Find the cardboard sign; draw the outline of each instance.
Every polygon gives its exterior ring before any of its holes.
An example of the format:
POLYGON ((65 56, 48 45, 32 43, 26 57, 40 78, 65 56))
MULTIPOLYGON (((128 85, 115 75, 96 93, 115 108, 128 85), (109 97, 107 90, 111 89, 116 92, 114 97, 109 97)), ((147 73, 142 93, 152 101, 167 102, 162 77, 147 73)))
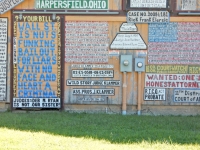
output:
POLYGON ((114 71, 112 70, 72 70, 72 77, 109 77, 113 78, 114 76, 114 71))
POLYGON ((165 100, 165 89, 155 88, 145 88, 144 91, 144 100, 165 100))
POLYGON ((87 88, 83 89, 78 89, 74 88, 73 91, 73 95, 111 95, 111 96, 115 95, 115 89, 85 89, 87 88))
POLYGON ((168 23, 169 21, 169 12, 167 11, 128 11, 127 16, 127 22, 134 23, 168 23))
POLYGON ((200 102, 200 90, 198 89, 174 89, 174 102, 183 103, 189 103, 193 102, 198 103, 200 102))
POLYGON ((61 107, 61 103, 60 98, 13 98, 13 107, 16 108, 59 108, 61 107))

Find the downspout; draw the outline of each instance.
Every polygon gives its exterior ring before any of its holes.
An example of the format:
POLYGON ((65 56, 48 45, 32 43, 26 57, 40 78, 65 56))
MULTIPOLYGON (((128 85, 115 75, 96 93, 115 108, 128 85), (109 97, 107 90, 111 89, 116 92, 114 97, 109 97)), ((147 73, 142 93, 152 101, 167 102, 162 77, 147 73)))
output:
POLYGON ((137 112, 138 115, 141 115, 141 97, 142 99, 141 94, 141 90, 142 92, 141 87, 141 72, 138 72, 138 85, 137 83, 138 87, 138 90, 137 88, 138 92, 138 99, 137 112))
POLYGON ((126 97, 127 85, 126 76, 126 72, 123 72, 123 94, 122 107, 122 115, 126 115, 126 106, 127 108, 126 103, 126 97))

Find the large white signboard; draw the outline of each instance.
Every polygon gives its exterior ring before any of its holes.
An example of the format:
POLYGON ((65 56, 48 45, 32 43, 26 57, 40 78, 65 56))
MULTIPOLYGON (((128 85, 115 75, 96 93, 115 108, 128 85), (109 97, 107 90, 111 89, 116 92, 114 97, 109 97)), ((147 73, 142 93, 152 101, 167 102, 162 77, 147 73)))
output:
POLYGON ((85 89, 87 88, 82 89, 74 88, 73 91, 73 95, 115 95, 115 90, 113 89, 85 89))
POLYGON ((8 11, 20 3, 24 1, 25 0, 1 0, 0 3, 0 14, 2 14, 8 11))
POLYGON ((165 89, 155 88, 145 88, 144 91, 144 100, 165 100, 165 89))
POLYGON ((146 73, 145 76, 145 87, 160 88, 199 88, 200 86, 200 75, 198 74, 154 74, 146 73))
POLYGON ((120 86, 120 81, 118 80, 104 80, 106 81, 98 80, 87 80, 89 81, 83 80, 67 80, 66 84, 69 86, 120 86))
MULTIPOLYGON (((8 20, 7 18, 0 18, 0 101, 2 100, 6 100, 6 83, 7 79, 6 81, 7 75, 7 34, 8 26, 7 28, 8 20)), ((1 5, 0 7, 1 9, 1 5)))
POLYGON ((166 0, 130 0, 130 7, 143 8, 166 8, 166 0))
POLYGON ((112 77, 113 79, 114 75, 114 71, 112 70, 72 70, 72 77, 112 77))
POLYGON ((16 108, 22 108, 26 107, 31 108, 31 107, 36 108, 60 108, 61 106, 60 98, 13 98, 13 107, 16 108))
POLYGON ((140 35, 139 33, 132 34, 120 33, 119 34, 118 33, 112 42, 110 46, 110 49, 118 49, 127 50, 127 49, 131 50, 146 49, 147 47, 144 41, 140 35))
POLYGON ((189 102, 200 102, 200 89, 174 89, 174 102, 182 102, 180 103, 189 102))
POLYGON ((134 23, 168 23, 169 21, 169 12, 167 11, 128 11, 127 16, 127 22, 134 23))

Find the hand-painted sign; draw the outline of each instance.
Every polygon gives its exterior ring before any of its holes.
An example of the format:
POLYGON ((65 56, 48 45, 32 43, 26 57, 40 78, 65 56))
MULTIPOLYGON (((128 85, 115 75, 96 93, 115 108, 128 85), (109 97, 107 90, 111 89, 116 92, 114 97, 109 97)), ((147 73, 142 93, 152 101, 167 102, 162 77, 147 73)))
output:
POLYGON ((122 23, 122 25, 120 27, 120 32, 136 32, 137 30, 137 28, 135 24, 133 23, 122 23))
MULTIPOLYGON (((55 20, 51 20, 51 16, 29 16, 23 15, 23 19, 19 20, 18 16, 14 16, 14 23, 13 34, 16 39, 16 53, 12 55, 17 55, 12 59, 17 59, 13 63, 13 101, 16 99, 21 98, 21 99, 25 98, 29 99, 30 98, 36 99, 45 98, 50 98, 59 99, 61 94, 60 82, 61 66, 61 35, 60 30, 61 26, 60 22, 60 18, 58 15, 55 20), (28 20, 32 19, 32 21, 28 20)), ((46 107, 52 108, 55 105, 51 106, 47 105, 46 107)), ((40 105, 41 108, 44 105, 40 105)), ((29 105, 31 107, 33 106, 29 105)))
POLYGON ((198 22, 182 22, 178 23, 171 23, 165 24, 167 23, 161 24, 149 24, 149 33, 148 54, 148 64, 162 64, 193 65, 199 65, 200 63, 199 56, 200 58, 200 48, 199 44, 200 38, 199 33, 200 35, 200 23, 198 22))
POLYGON ((0 14, 2 14, 8 11, 17 5, 24 1, 25 0, 1 0, 0 3, 0 14))
POLYGON ((7 40, 8 24, 7 26, 8 22, 8 19, 6 18, 0 18, 0 101, 2 100, 6 100, 6 91, 7 93, 6 89, 7 89, 6 87, 7 83, 6 85, 7 77, 7 40))
POLYGON ((144 91, 144 100, 165 100, 165 89, 155 88, 145 88, 144 91))
POLYGON ((118 33, 112 42, 110 46, 110 49, 114 49, 129 50, 147 49, 147 47, 144 41, 140 35, 139 33, 132 34, 128 34, 118 33))
POLYGON ((199 0, 176 0, 177 2, 177 9, 180 10, 197 10, 197 9, 199 6, 199 0))
POLYGON ((72 77, 94 77, 92 78, 99 77, 109 77, 113 78, 114 76, 114 71, 112 70, 72 70, 72 77))
POLYGON ((145 76, 145 87, 162 88, 199 88, 200 86, 199 84, 200 80, 200 75, 198 74, 152 74, 146 73, 145 76))
POLYGON ((96 68, 114 68, 114 65, 104 64, 73 64, 72 63, 71 68, 83 68, 87 69, 96 68))
POLYGON ((67 80, 66 83, 66 85, 71 86, 120 86, 120 81, 118 80, 103 80, 105 81, 99 80, 86 80, 88 81, 82 80, 67 80))
POLYGON ((130 7, 139 8, 166 8, 166 1, 168 0, 158 0, 160 1, 156 0, 130 0, 130 7))
POLYGON ((107 0, 35 0, 35 8, 38 9, 65 9, 82 10, 107 10, 109 7, 109 1, 107 0))
POLYGON ((182 103, 186 103, 195 102, 195 103, 198 102, 199 104, 200 100, 200 90, 198 89, 174 89, 174 102, 182 103))
POLYGON ((104 102, 105 100, 105 98, 98 98, 88 97, 84 97, 82 98, 78 98, 77 101, 86 102, 104 102))
MULTIPOLYGON (((187 74, 188 72, 188 65, 146 65, 145 68, 146 66, 146 71, 144 72, 149 73, 154 73, 163 74, 161 73, 166 74, 187 74)), ((193 72, 192 74, 194 74, 193 72)))
POLYGON ((65 62, 74 63, 92 63, 90 64, 97 63, 107 63, 108 61, 108 49, 109 45, 108 40, 109 42, 108 33, 108 22, 85 22, 67 21, 65 24, 65 62))
POLYGON ((115 90, 113 89, 85 89, 87 88, 82 89, 78 89, 74 88, 73 91, 73 95, 112 95, 110 96, 115 95, 115 90))
POLYGON ((134 23, 168 23, 169 21, 169 12, 167 11, 128 11, 127 16, 127 22, 134 23))
POLYGON ((61 101, 60 103, 60 98, 14 98, 13 101, 13 107, 18 108, 60 108, 61 106, 60 107, 61 101))

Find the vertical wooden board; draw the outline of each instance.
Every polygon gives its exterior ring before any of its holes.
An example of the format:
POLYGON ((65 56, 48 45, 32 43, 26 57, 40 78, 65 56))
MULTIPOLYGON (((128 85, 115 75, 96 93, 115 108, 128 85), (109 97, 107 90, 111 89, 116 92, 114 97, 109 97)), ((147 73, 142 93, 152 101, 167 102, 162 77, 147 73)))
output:
POLYGON ((112 10, 121 10, 122 8, 122 0, 109 0, 109 9, 112 10))

